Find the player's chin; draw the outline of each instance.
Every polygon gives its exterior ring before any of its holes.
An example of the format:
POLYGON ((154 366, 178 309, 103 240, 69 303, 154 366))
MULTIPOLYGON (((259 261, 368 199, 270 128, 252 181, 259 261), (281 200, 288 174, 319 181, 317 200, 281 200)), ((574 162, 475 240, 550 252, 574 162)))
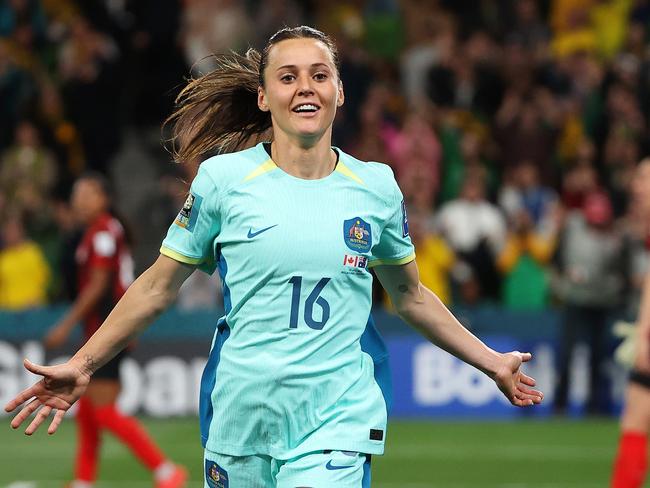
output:
POLYGON ((323 127, 322 124, 301 124, 296 128, 296 132, 300 138, 307 139, 317 139, 321 137, 326 131, 327 127, 323 127))

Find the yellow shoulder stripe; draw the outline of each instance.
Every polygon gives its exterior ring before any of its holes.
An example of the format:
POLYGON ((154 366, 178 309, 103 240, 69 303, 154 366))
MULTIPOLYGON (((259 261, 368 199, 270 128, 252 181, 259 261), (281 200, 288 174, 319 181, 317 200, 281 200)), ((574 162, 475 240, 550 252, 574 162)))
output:
POLYGON ((273 161, 273 160, 269 158, 264 163, 259 166, 245 177, 243 181, 248 181, 277 168, 277 165, 273 161))
POLYGON ((339 161, 335 171, 339 172, 345 176, 355 181, 360 184, 365 185, 364 181, 353 172, 340 160, 339 161))

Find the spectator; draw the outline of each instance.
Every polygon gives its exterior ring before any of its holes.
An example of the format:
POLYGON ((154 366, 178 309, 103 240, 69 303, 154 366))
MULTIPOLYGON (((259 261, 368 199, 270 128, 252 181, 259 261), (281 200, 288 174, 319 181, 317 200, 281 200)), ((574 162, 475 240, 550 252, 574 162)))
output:
POLYGON ((39 133, 34 124, 28 121, 22 121, 16 128, 14 142, 2 155, 0 159, 0 189, 7 199, 23 210, 38 211, 44 209, 48 197, 55 183, 56 173, 56 166, 53 156, 49 150, 41 144, 39 133))
POLYGON ((58 66, 64 99, 72 121, 79 130, 86 155, 87 167, 106 174, 109 162, 119 147, 120 135, 118 115, 119 106, 114 100, 121 94, 121 80, 119 76, 118 65, 120 54, 116 43, 108 36, 96 30, 83 17, 77 17, 71 22, 69 36, 62 45, 59 53, 58 66))
POLYGON ((406 199, 412 201, 417 199, 420 206, 433 208, 433 202, 439 186, 442 151, 440 143, 425 114, 414 107, 405 118, 403 126, 399 132, 391 132, 391 136, 387 140, 390 157, 398 182, 404 182, 403 191, 406 199))
POLYGON ((247 43, 253 31, 253 27, 246 11, 241 2, 233 0, 192 0, 187 2, 183 14, 183 24, 181 30, 185 52, 186 63, 190 66, 194 66, 195 73, 206 73, 214 69, 215 65, 210 56, 214 54, 224 54, 232 50, 240 50, 247 47, 247 43))
POLYGON ((553 190, 540 184, 536 166, 525 161, 515 168, 512 183, 504 185, 501 191, 500 204, 508 217, 509 229, 506 244, 498 259, 497 264, 504 277, 502 293, 504 307, 515 309, 542 309, 548 306, 548 266, 555 250, 559 228, 559 210, 557 196, 553 190))
POLYGON ((569 369, 575 346, 585 337, 590 351, 589 395, 587 402, 587 411, 592 414, 606 413, 608 405, 603 403, 605 388, 608 383, 604 371, 606 340, 612 315, 621 303, 625 280, 625 249, 623 236, 615 231, 612 206, 606 194, 598 192, 586 196, 582 211, 574 211, 569 214, 558 248, 558 263, 554 286, 556 294, 563 302, 564 314, 559 367, 560 374, 554 406, 560 413, 567 408, 570 383, 569 369))
POLYGON ((0 148, 4 148, 11 143, 11 136, 15 131, 17 125, 25 116, 38 91, 38 83, 36 79, 17 55, 12 43, 0 37, 0 98, 2 102, 0 106, 0 148))
POLYGON ((577 209, 581 209, 587 196, 599 190, 598 180, 596 170, 591 164, 591 159, 582 157, 579 162, 567 170, 562 179, 561 198, 563 206, 569 210, 577 209))
POLYGON ((548 89, 539 87, 534 89, 529 93, 521 94, 511 88, 506 94, 503 102, 495 118, 496 127, 495 134, 501 150, 501 156, 505 170, 524 160, 531 161, 537 166, 542 182, 546 184, 552 184, 556 178, 556 171, 552 164, 552 156, 559 132, 559 110, 558 103, 548 89))
POLYGON ((494 261, 501 251, 505 242, 506 232, 505 222, 498 208, 485 199, 485 183, 480 176, 469 174, 465 180, 459 197, 443 205, 436 219, 436 227, 448 243, 460 261, 466 264, 472 275, 461 278, 461 296, 465 302, 474 303, 484 298, 498 299, 500 280, 494 261))
POLYGON ((51 273, 44 256, 39 247, 26 236, 22 218, 20 211, 15 210, 6 215, 3 220, 1 237, 3 246, 0 252, 0 309, 11 310, 23 310, 28 308, 42 306, 47 303, 47 291, 51 273))
POLYGON ((518 43, 530 52, 536 53, 540 57, 540 51, 543 50, 550 39, 550 32, 548 27, 544 21, 540 18, 539 6, 537 0, 515 0, 515 23, 514 28, 508 33, 508 41, 518 43))

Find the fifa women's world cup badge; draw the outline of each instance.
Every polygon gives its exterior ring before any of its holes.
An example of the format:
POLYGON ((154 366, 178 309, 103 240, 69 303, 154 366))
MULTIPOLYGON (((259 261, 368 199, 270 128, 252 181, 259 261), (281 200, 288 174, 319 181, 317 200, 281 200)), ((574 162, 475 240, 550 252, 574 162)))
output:
POLYGON ((352 250, 361 253, 365 253, 370 251, 372 244, 371 225, 359 217, 355 217, 355 218, 344 221, 343 231, 345 244, 352 250))
POLYGON ((175 221, 175 224, 189 231, 192 231, 196 222, 202 201, 202 197, 193 193, 189 193, 187 198, 175 221))

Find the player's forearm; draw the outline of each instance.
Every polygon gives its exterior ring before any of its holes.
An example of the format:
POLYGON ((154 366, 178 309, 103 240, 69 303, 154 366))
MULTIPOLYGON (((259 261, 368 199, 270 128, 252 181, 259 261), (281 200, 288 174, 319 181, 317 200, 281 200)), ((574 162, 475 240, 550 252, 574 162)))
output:
POLYGON ((446 307, 435 294, 421 284, 418 289, 410 299, 404 300, 401 309, 397 311, 405 321, 417 329, 433 343, 462 360, 470 364, 492 377, 497 370, 501 355, 487 346, 463 326, 446 307))
POLYGON ((83 370, 91 375, 123 349, 144 329, 150 324, 172 303, 176 296, 177 288, 172 286, 170 282, 166 282, 167 278, 156 277, 149 269, 139 277, 129 288, 99 329, 73 357, 71 361, 77 364, 83 370))

